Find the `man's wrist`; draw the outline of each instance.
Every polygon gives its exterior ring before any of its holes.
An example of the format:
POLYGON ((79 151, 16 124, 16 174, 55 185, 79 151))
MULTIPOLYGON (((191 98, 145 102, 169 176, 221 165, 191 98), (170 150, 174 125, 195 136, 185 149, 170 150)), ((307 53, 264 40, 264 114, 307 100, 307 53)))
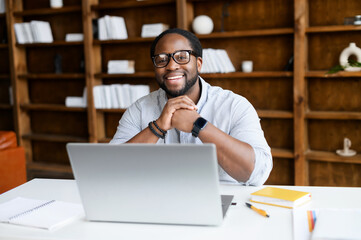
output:
POLYGON ((199 134, 201 130, 203 130, 206 126, 208 122, 207 120, 201 117, 199 117, 199 119, 198 117, 194 123, 193 122, 193 127, 191 132, 194 137, 198 137, 199 134))

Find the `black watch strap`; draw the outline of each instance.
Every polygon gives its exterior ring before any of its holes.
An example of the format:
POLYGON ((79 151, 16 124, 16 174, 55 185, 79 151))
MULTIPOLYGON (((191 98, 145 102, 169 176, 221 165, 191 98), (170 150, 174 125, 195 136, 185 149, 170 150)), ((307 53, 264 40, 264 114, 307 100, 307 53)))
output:
POLYGON ((200 117, 194 122, 192 131, 191 131, 193 136, 196 137, 198 137, 199 133, 207 124, 207 120, 201 117, 200 117))

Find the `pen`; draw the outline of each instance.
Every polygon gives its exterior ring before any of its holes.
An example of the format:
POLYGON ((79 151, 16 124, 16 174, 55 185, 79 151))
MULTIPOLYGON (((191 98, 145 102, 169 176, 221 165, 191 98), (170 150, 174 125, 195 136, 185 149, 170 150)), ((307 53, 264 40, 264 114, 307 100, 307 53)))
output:
POLYGON ((265 211, 261 209, 259 209, 255 207, 249 203, 246 202, 245 204, 247 204, 245 205, 259 214, 265 217, 269 217, 269 216, 266 211, 265 211))

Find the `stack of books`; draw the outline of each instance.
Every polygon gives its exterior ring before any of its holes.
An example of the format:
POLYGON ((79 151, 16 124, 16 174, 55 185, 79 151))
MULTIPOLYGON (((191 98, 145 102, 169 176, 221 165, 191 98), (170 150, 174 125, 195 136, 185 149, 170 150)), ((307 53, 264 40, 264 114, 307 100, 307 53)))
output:
POLYGON ((235 69, 225 49, 214 49, 208 48, 210 49, 203 49, 203 64, 200 72, 203 73, 222 73, 235 72, 235 69))
POLYGON ((114 108, 116 109, 127 108, 133 103, 140 98, 150 93, 150 89, 148 85, 140 85, 118 84, 113 84, 111 85, 103 85, 95 86, 93 89, 94 102, 95 108, 100 109, 109 109, 114 108))
POLYGON ((83 95, 81 97, 75 96, 67 96, 65 100, 65 103, 66 107, 81 107, 85 108, 87 105, 87 88, 85 87, 83 91, 83 95))
POLYGON ((39 21, 33 20, 35 21, 20 23, 15 23, 14 26, 16 38, 17 42, 21 44, 28 43, 49 43, 53 42, 53 37, 50 25, 50 23, 45 21, 39 21))
POLYGON ((5 13, 6 9, 5 6, 5 0, 0 0, 0 13, 5 13))
POLYGON ((123 17, 105 15, 105 16, 98 19, 98 36, 99 40, 109 40, 122 39, 126 39, 128 38, 127 31, 124 19, 123 17))
POLYGON ((116 74, 120 73, 127 74, 131 74, 135 73, 135 67, 134 69, 135 63, 135 61, 133 60, 110 60, 109 62, 108 60, 107 70, 108 74, 116 74))

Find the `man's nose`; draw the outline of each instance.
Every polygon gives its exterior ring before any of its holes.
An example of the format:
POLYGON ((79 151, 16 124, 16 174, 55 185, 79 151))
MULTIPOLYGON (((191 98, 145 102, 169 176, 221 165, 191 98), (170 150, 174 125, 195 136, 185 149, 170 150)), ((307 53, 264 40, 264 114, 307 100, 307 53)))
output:
POLYGON ((179 64, 171 57, 167 66, 168 69, 178 69, 179 68, 179 64))

